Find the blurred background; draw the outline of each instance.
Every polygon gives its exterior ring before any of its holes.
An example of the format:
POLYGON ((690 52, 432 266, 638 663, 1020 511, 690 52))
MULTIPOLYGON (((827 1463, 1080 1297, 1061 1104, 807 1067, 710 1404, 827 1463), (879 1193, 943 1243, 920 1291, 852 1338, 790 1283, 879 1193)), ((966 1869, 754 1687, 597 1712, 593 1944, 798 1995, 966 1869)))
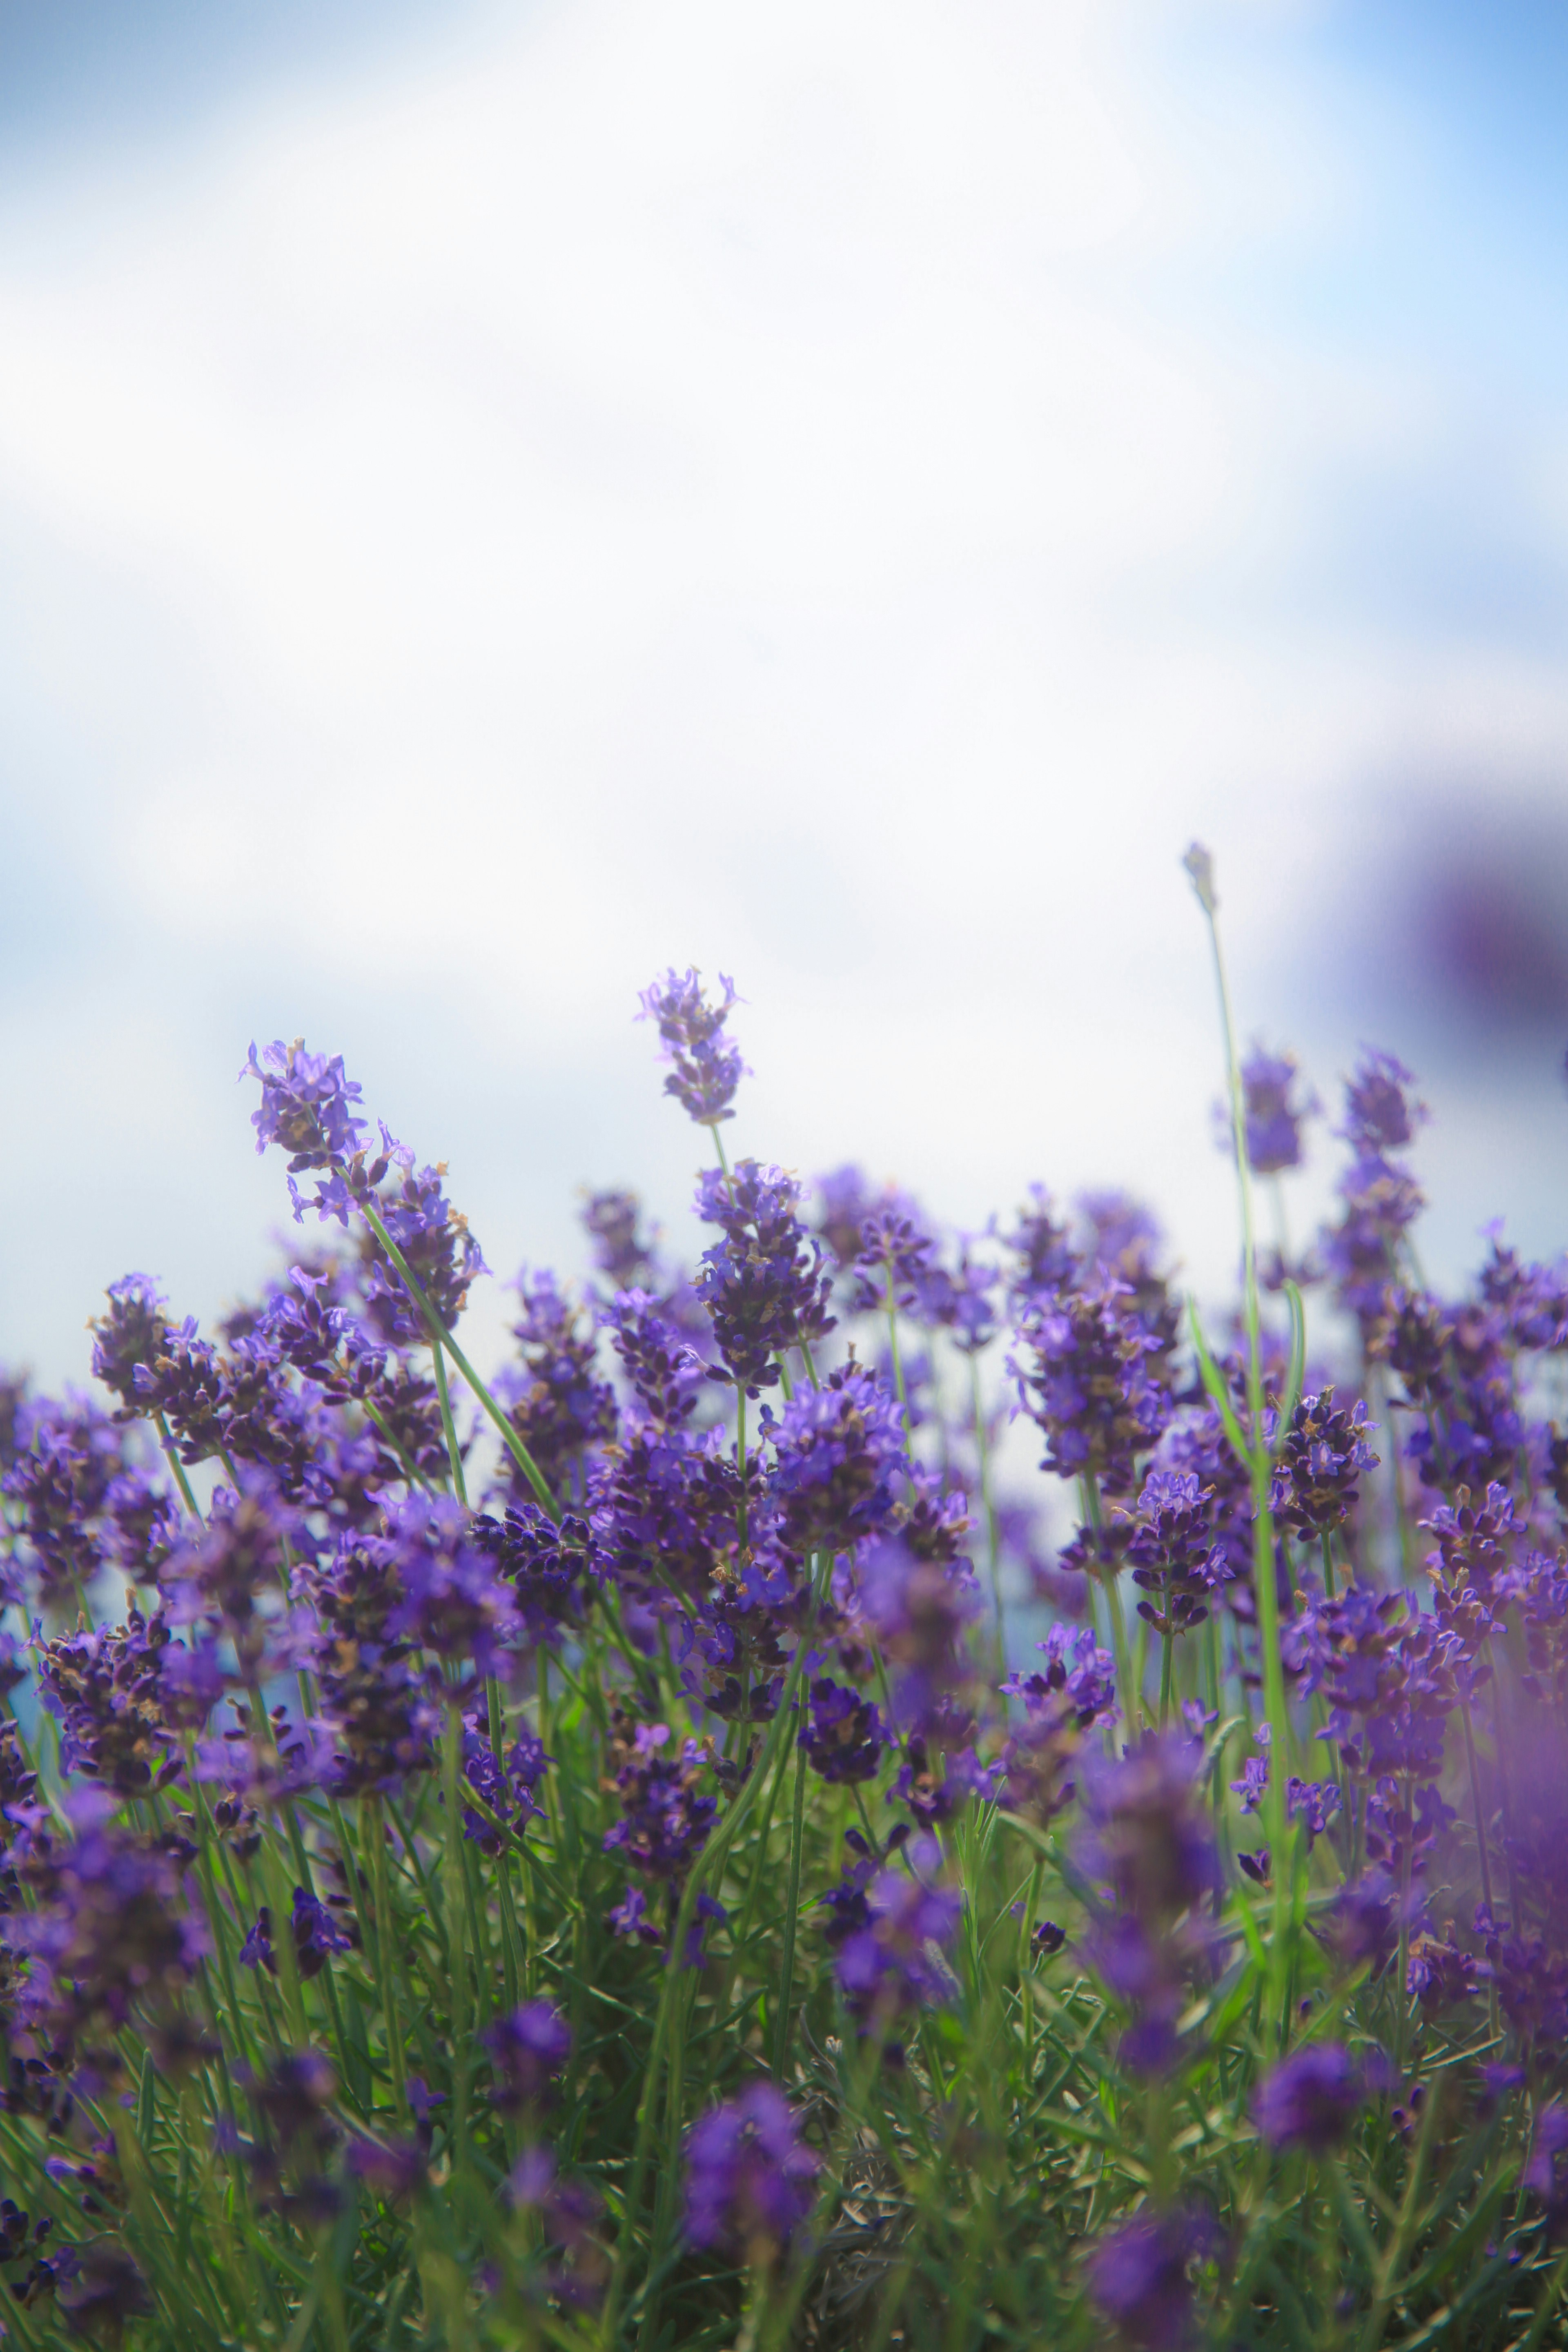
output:
MULTIPOLYGON (((1533 1254, 1563 1244, 1568 991, 1568 17, 1554 5, 1260 0, 807 0, 747 8, 697 0, 0 0, 0 1049, 5 1077, 0 1353, 52 1381, 86 1375, 84 1324, 107 1280, 137 1266, 205 1318, 258 1279, 287 1208, 280 1164, 256 1160, 238 1066, 253 1036, 342 1051, 372 1108, 449 1176, 494 1267, 582 1265, 574 1187, 637 1181, 682 1247, 700 1138, 666 1100, 635 992, 669 962, 734 973, 750 1080, 731 1145, 810 1173, 854 1155, 962 1225, 1012 1209, 1026 1186, 1130 1182, 1156 1206, 1196 1287, 1222 1292, 1233 1264, 1232 1191, 1210 1124, 1221 1076, 1206 943, 1178 860, 1194 835, 1215 853, 1243 1033, 1293 1045, 1328 1104, 1363 1038, 1413 1064, 1436 1119, 1420 1141, 1428 1273, 1457 1281, 1493 1214, 1533 1254)), ((1291 1207, 1300 1232, 1327 1205, 1339 1151, 1323 1122, 1291 1207)))

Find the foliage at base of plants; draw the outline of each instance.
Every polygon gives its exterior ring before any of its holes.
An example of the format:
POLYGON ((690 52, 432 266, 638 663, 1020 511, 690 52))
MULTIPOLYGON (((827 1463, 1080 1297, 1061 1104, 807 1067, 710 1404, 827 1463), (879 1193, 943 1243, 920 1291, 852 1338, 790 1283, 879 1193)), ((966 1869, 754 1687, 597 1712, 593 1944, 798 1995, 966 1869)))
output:
POLYGON ((908 1195, 844 1167, 813 1183, 724 1147, 742 1077, 732 990, 671 971, 642 1001, 702 1155, 696 1205, 715 1238, 690 1272, 669 1265, 628 1191, 587 1200, 588 1283, 523 1270, 510 1361, 482 1380, 458 1334, 483 1256, 446 1182, 367 1116, 340 1059, 279 1045, 248 1055, 258 1149, 282 1151, 300 1241, 281 1278, 205 1334, 140 1274, 113 1283, 92 1336, 93 1392, 0 1389, 5 1630, 0 1635, 0 2331, 20 2346, 558 2348, 558 2352, 1072 2347, 1526 2347, 1561 2342, 1568 2241, 1568 1267, 1524 1265, 1497 1232, 1471 1291, 1440 1297, 1420 1275, 1414 1080, 1388 1054, 1367 1053, 1344 1086, 1338 1213, 1304 1254, 1290 1250, 1280 1188, 1316 1108, 1289 1055, 1234 1046, 1208 858, 1188 856, 1218 978, 1243 1279, 1235 1316, 1205 1328, 1136 1201, 1105 1192, 1060 1212, 1042 1187, 979 1235, 940 1231, 908 1195))

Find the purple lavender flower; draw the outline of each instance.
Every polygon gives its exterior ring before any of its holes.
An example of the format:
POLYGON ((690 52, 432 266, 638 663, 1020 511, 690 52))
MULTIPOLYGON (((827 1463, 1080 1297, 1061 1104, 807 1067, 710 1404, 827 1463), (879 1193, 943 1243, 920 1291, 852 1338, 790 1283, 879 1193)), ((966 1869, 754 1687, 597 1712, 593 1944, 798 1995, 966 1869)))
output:
POLYGON ((525 1642, 531 1647, 558 1643, 565 1630, 581 1622, 587 1604, 607 1575, 608 1565, 590 1522, 569 1511, 555 1521, 531 1497, 508 1507, 502 1523, 482 1515, 468 1523, 468 1540, 492 1560, 497 1575, 505 1580, 525 1642))
POLYGON ((1479 1277, 1482 1303, 1500 1315, 1510 1341, 1517 1349, 1558 1353, 1568 1348, 1568 1264, 1561 1260, 1554 1265, 1523 1265, 1514 1250, 1502 1244, 1500 1221, 1489 1230, 1492 1253, 1479 1277))
POLYGON ((537 2115, 551 2102, 554 2084, 571 2054, 572 2038, 569 2026, 550 2002, 528 2001, 488 2029, 479 2036, 490 2054, 496 2080, 489 2095, 493 2105, 504 2115, 537 2115))
POLYGON ((205 1529, 195 1530, 169 1562, 165 1581, 172 1623, 198 1626, 232 1643, 239 1681, 253 1687, 276 1667, 273 1650, 279 1627, 279 1604, 288 1588, 290 1551, 308 1552, 315 1548, 299 1513, 285 1502, 274 1479, 263 1470, 243 1469, 239 1492, 222 1486, 214 1495, 205 1529))
POLYGON ((917 1838, 905 1849, 909 1868, 886 1867, 870 1875, 862 1890, 866 1925, 853 1927, 837 1945, 837 1974, 849 2008, 864 2025, 885 2034, 904 2010, 948 2000, 956 1988, 940 1951, 955 1935, 963 1907, 959 1890, 935 1881, 942 1856, 934 1839, 917 1838))
MULTIPOLYGON (((151 2313, 153 2307, 145 2280, 127 2251, 111 2241, 100 2240, 87 2246, 79 2258, 72 2255, 68 2275, 64 2275, 56 2298, 73 2336, 111 2343, 120 2341, 125 2322, 151 2313)), ((60 2248, 50 2268, 63 2270, 61 2258, 68 2250, 60 2248)))
POLYGON ((632 1191, 613 1189, 589 1194, 582 1211, 582 1221, 594 1243, 593 1256, 595 1269, 608 1278, 614 1292, 635 1289, 651 1292, 657 1285, 658 1269, 656 1236, 644 1239, 640 1223, 642 1209, 638 1196, 632 1191))
POLYGON ((0 1491, 12 1505, 16 1528, 16 1553, 40 1600, 71 1595, 90 1586, 103 1560, 101 1518, 110 1487, 123 1467, 120 1433, 96 1409, 75 1398, 63 1405, 40 1401, 29 1412, 31 1443, 18 1453, 0 1481, 0 1491))
POLYGON ((971 1355, 979 1354, 995 1336, 998 1326, 998 1308, 995 1294, 1002 1278, 999 1268, 972 1260, 967 1243, 959 1249, 957 1260, 952 1270, 937 1263, 931 1265, 918 1286, 916 1310, 921 1322, 948 1330, 960 1351, 971 1355))
POLYGON ((1344 1137, 1363 1158, 1380 1155, 1411 1142, 1417 1129, 1430 1118, 1426 1105, 1408 1097, 1406 1091, 1415 1082, 1412 1073, 1392 1055, 1364 1046, 1355 1074, 1346 1084, 1344 1137))
POLYGON ((723 1003, 710 1005, 701 986, 700 973, 692 967, 680 976, 672 969, 640 993, 641 1017, 654 1019, 661 1042, 661 1058, 672 1066, 663 1086, 697 1123, 714 1127, 733 1116, 732 1102, 741 1076, 749 1074, 738 1048, 723 1034, 728 1013, 737 999, 734 982, 721 972, 723 1003))
POLYGON ((163 1660, 171 1639, 162 1611, 148 1620, 132 1608, 123 1625, 79 1631, 44 1644, 38 1652, 38 1684, 43 1704, 60 1724, 60 1759, 63 1769, 102 1783, 122 1796, 142 1796, 168 1785, 181 1769, 162 1680, 163 1660))
MULTIPOLYGON (((1310 1783, 1292 1774, 1287 1783, 1287 1814, 1305 1829, 1308 1852, 1343 1801, 1339 1784, 1328 1781, 1310 1783)), ((1271 1776, 1270 1726, 1265 1721, 1254 1734, 1264 1752, 1244 1759, 1242 1779, 1228 1783, 1232 1790, 1242 1797, 1241 1811, 1245 1816, 1262 1811, 1271 1776)), ((1266 1848, 1256 1856, 1241 1853, 1237 1857, 1243 1871, 1258 1881, 1268 1881, 1270 1857, 1266 1848)))
POLYGON ((900 1194, 871 1209, 861 1225, 858 1251, 852 1266, 856 1283, 851 1304, 858 1312, 883 1312, 893 1307, 906 1311, 915 1307, 924 1288, 935 1276, 935 1242, 918 1222, 912 1206, 900 1194))
POLYGON ((722 1228, 724 1239, 704 1254, 696 1281, 697 1294, 711 1316, 715 1339, 730 1378, 751 1396, 778 1381, 774 1355, 789 1347, 811 1345, 835 1326, 826 1306, 832 1279, 823 1269, 822 1244, 806 1234, 798 1214, 800 1186, 782 1171, 742 1159, 729 1175, 708 1170, 699 1181, 698 1214, 722 1228))
POLYGON ((861 1610, 874 1630, 885 1655, 901 1668, 897 1695, 898 1719, 916 1731, 931 1731, 945 1694, 955 1691, 969 1676, 963 1641, 983 1605, 977 1582, 968 1561, 921 1557, 911 1547, 906 1531, 877 1540, 867 1548, 857 1572, 861 1610))
POLYGON ((1194 2298, 1188 2273, 1194 2256, 1213 2253, 1216 2242, 1213 2222, 1207 2216, 1179 2208, 1166 2212, 1142 2211, 1097 2244, 1089 2257, 1088 2273, 1091 2297, 1128 2344, 1143 2352, 1183 2352, 1194 2342, 1194 2298))
POLYGON ((1332 1385, 1319 1393, 1302 1396, 1294 1410, 1280 1452, 1273 1484, 1271 1507, 1278 1520, 1308 1535, 1321 1536, 1341 1526, 1357 1500, 1359 1475, 1378 1466, 1378 1459, 1364 1440, 1378 1425, 1367 1421, 1365 1404, 1358 1398, 1350 1408, 1337 1407, 1332 1385))
POLYGON ((1345 1135, 1356 1157, 1338 1186, 1345 1205, 1341 1222, 1323 1236, 1323 1257, 1335 1280, 1339 1303, 1358 1316, 1364 1336, 1378 1320, 1386 1286, 1396 1279, 1405 1234, 1425 1205, 1422 1192, 1407 1169, 1387 1158, 1388 1151, 1411 1139, 1426 1107, 1407 1104, 1403 1090, 1411 1075, 1391 1056, 1368 1053, 1347 1087, 1345 1135))
POLYGON ((1093 1964, 1131 2014, 1121 2061, 1137 2074, 1164 2074, 1179 2056, 1175 2025, 1184 2003, 1186 1982, 1206 1949, 1207 1931, 1201 1906, 1219 1882, 1219 1864, 1209 1818, 1198 1800, 1195 1783, 1203 1759, 1198 1742, 1148 1734, 1118 1760, 1088 1755, 1083 1780, 1083 1820, 1077 1843, 1079 1864, 1094 1882, 1108 1886, 1115 1909, 1097 1921, 1085 1948, 1093 1964))
POLYGON ((204 1923, 183 1902, 177 1874, 172 1860, 132 1832, 114 1827, 110 1820, 114 1801, 98 1789, 87 1789, 68 1800, 77 1834, 71 1842, 36 1847, 26 1867, 36 1907, 10 1919, 7 1934, 33 1956, 37 2013, 59 2034, 120 2031, 137 2004, 154 2011, 176 1999, 208 1948, 204 1923))
MULTIPOLYGON (((522 1301, 522 1314, 511 1329, 521 1349, 524 1370, 503 1385, 514 1427, 551 1488, 565 1493, 574 1470, 616 1430, 613 1389, 595 1376, 596 1342, 593 1331, 582 1329, 580 1310, 563 1296, 553 1275, 545 1270, 529 1279, 524 1269, 514 1284, 522 1301)), ((532 1493, 515 1468, 510 1479, 516 1500, 532 1493)))
POLYGON ((152 1364, 161 1351, 166 1325, 161 1310, 166 1302, 152 1278, 142 1274, 131 1273, 108 1286, 109 1311, 104 1316, 91 1319, 89 1326, 95 1335, 91 1364, 92 1375, 120 1398, 121 1407, 132 1415, 142 1410, 134 1393, 136 1369, 152 1364))
POLYGON ((398 1589, 384 1619, 384 1631, 394 1643, 410 1643, 483 1677, 500 1671, 504 1654, 519 1641, 521 1626, 510 1587, 499 1578, 491 1556, 470 1542, 469 1517, 453 1498, 415 1493, 387 1513, 387 1536, 366 1540, 364 1549, 370 1559, 381 1566, 398 1589))
POLYGON ((1058 1623, 1037 1646, 1047 1657, 1044 1671, 1013 1675, 1001 1685, 1002 1692, 1025 1700, 1025 1718, 1012 1727, 1002 1757, 1008 1807, 1045 1825, 1063 1811, 1075 1792, 1074 1765, 1085 1731, 1115 1722, 1118 1714, 1113 1659, 1098 1646, 1092 1627, 1073 1629, 1058 1623))
POLYGON ((889 1185, 879 1195, 858 1166, 847 1163, 816 1180, 820 1211, 815 1230, 821 1235, 840 1272, 850 1267, 860 1253, 862 1228, 874 1209, 896 1201, 903 1208, 910 1206, 889 1185))
POLYGON ((618 1292, 600 1319, 611 1330, 613 1343, 635 1393, 647 1415, 658 1425, 678 1428, 691 1417, 706 1370, 701 1360, 646 1291, 635 1288, 618 1292))
POLYGON ((1568 2154, 1568 2109, 1554 2099, 1542 2104, 1534 2117, 1530 2153, 1521 2176, 1522 2181, 1544 2205, 1555 2233, 1568 2210, 1568 2168, 1563 2161, 1568 2154))
POLYGON ((332 1735, 339 1784, 345 1793, 397 1792, 411 1773, 432 1769, 442 1717, 437 1678, 390 1630, 391 1616, 404 1598, 401 1583, 381 1552, 348 1534, 327 1564, 306 1563, 295 1576, 298 1596, 310 1604, 321 1629, 316 1661, 322 1707, 332 1735))
POLYGON ((313 1170, 342 1170, 358 1150, 368 1126, 351 1108, 363 1098, 360 1085, 346 1079, 342 1057, 307 1054, 302 1038, 286 1047, 279 1040, 264 1049, 258 1058, 254 1042, 239 1076, 253 1076, 261 1083, 261 1102, 252 1116, 260 1155, 274 1142, 289 1153, 289 1174, 313 1170))
POLYGON ((1018 1261, 1008 1284, 1008 1297, 1018 1312, 1075 1286, 1079 1262, 1070 1243, 1068 1225, 1057 1217, 1049 1194, 1040 1183, 1029 1186, 1029 1202, 1019 1210, 1017 1225, 1005 1241, 1018 1261))
POLYGON ((707 1761, 697 1743, 689 1739, 669 1755, 673 1735, 664 1724, 636 1726, 617 1712, 611 1746, 624 1817, 604 1837, 605 1851, 622 1850, 630 1863, 649 1876, 681 1885, 693 1857, 704 1843, 717 1813, 717 1799, 697 1792, 707 1761))
MULTIPOLYGON (((398 1188, 381 1193, 375 1202, 381 1220, 409 1266, 440 1327, 449 1330, 463 1311, 472 1279, 489 1271, 464 1215, 446 1200, 443 1188, 445 1163, 415 1171, 408 1155, 398 1188)), ((365 1318, 370 1326, 387 1345, 406 1348, 426 1342, 430 1337, 424 1313, 374 1233, 367 1233, 363 1245, 365 1258, 365 1318)))
POLYGON ((390 2204, 406 2201, 424 2182, 426 2171, 426 2152, 415 2142, 401 2140, 376 2143, 362 2137, 351 2141, 345 2156, 348 2168, 363 2186, 390 2204))
POLYGON ((611 1908, 605 1916, 606 1924, 616 1937, 656 1945, 661 1941, 660 1929, 647 1916, 647 1895, 642 1889, 628 1885, 621 1904, 611 1908))
POLYGON ((1067 1293, 1026 1311, 1018 1329, 1016 1351, 1007 1359, 1022 1406, 1046 1433, 1047 1443, 1043 1466, 1064 1477, 1092 1476, 1107 1495, 1124 1495, 1133 1487, 1135 1459, 1156 1443, 1168 1413, 1163 1393, 1150 1376, 1149 1360, 1159 1344, 1131 1311, 1129 1287, 1112 1278, 1089 1293, 1067 1293))
POLYGON ((503 1747, 499 1760, 485 1718, 486 1705, 483 1693, 465 1728, 462 1745, 463 1779, 502 1829, 470 1809, 464 1809, 464 1833, 489 1854, 502 1852, 504 1829, 521 1839, 531 1818, 542 1818, 542 1810, 533 1801, 533 1792, 547 1766, 553 1760, 546 1755, 542 1741, 524 1725, 509 1748, 503 1747))
MULTIPOLYGON (((331 1955, 353 1948, 353 1940, 322 1904, 303 1885, 294 1887, 290 1925, 298 1974, 306 1981, 320 1973, 331 1955)), ((278 1971, 272 1937, 272 1918, 269 1907, 263 1906, 238 1954, 241 1965, 253 1969, 259 1966, 275 1977, 278 1971)))
POLYGON ((1246 1146, 1249 1163, 1257 1173, 1275 1173, 1301 1164, 1300 1126, 1320 1108, 1315 1094, 1300 1101, 1294 1093, 1300 1067, 1295 1056, 1288 1052, 1270 1055, 1258 1043, 1240 1067, 1244 1095, 1246 1146))
POLYGON ((787 1539, 801 1551, 816 1549, 837 1552, 887 1525, 895 1507, 895 1482, 909 1471, 903 1428, 896 1398, 877 1375, 852 1360, 831 1374, 820 1389, 802 1388, 773 1428, 776 1459, 773 1484, 787 1539))
POLYGON ((857 1783, 876 1778, 887 1736, 877 1706, 828 1677, 818 1677, 811 1683, 809 1721, 798 1735, 797 1744, 816 1771, 829 1783, 857 1783))
POLYGON ((1235 1573, 1224 1547, 1214 1540, 1213 1490, 1204 1488, 1195 1474, 1153 1469, 1147 1475, 1135 1510, 1125 1514, 1131 1529, 1125 1552, 1135 1581, 1143 1591, 1159 1595, 1158 1604, 1141 1600, 1137 1610, 1162 1636, 1184 1633, 1208 1618, 1210 1594, 1235 1573))
POLYGON ((811 2184, 820 2168, 818 2157, 800 2144, 796 2118, 782 2094, 769 2083, 757 2083, 734 2101, 717 2107, 693 2126, 688 2135, 685 2187, 686 2234, 700 2248, 730 2248, 753 2270, 772 2266, 812 2210, 811 2184))

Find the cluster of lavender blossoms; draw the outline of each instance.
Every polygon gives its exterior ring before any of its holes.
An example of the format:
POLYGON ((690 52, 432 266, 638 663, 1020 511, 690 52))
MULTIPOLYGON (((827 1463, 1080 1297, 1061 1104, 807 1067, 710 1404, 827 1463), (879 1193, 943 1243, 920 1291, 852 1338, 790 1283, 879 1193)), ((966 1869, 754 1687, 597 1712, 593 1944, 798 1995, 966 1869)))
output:
MULTIPOLYGON (((258 1150, 279 1150, 301 1244, 276 1279, 205 1331, 142 1273, 112 1282, 92 1331, 92 1391, 0 1383, 0 2334, 143 2346, 709 2345, 1183 2346, 1405 2341, 1559 2341, 1568 2179, 1568 1265, 1524 1263, 1496 1227, 1470 1288, 1434 1291, 1413 1250, 1422 1106, 1393 1055, 1366 1051, 1345 1083, 1335 1219, 1304 1253, 1258 1234, 1321 1108, 1289 1052, 1233 1049, 1223 1131, 1243 1202, 1245 1297, 1229 1324, 1186 1301, 1148 1210, 1110 1191, 1063 1206, 1035 1182, 1013 1218, 949 1234, 904 1190, 842 1166, 816 1181, 722 1146, 745 1067, 728 1027, 737 992, 672 970, 643 994, 676 1100, 702 1135, 697 1265, 676 1265, 626 1186, 586 1196, 587 1281, 523 1268, 508 1361, 483 1380, 456 1334, 485 1260, 447 1181, 370 1118, 341 1058, 277 1043, 247 1056, 258 1150)), ((1188 860, 1212 924, 1213 866, 1188 860)))

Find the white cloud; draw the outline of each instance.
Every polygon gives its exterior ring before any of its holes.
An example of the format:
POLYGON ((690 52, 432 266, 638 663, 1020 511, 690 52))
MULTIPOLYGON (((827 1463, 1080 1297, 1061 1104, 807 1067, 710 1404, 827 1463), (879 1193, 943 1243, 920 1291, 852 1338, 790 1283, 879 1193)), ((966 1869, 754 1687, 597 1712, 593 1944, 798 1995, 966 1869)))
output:
MULTIPOLYGON (((133 711, 76 856, 83 887, 129 896, 183 978, 206 973, 236 998, 399 1005, 421 984, 454 1009, 456 1066, 503 1070, 519 1097, 619 1063, 632 989, 672 957, 738 971, 773 1153, 810 1164, 860 1148, 972 1212, 1032 1173, 1129 1174, 1194 1226, 1188 1255, 1207 1276, 1225 1265, 1228 1208, 1207 1150, 1214 1053, 1203 949, 1174 861, 1194 829, 1218 834, 1244 953, 1279 929, 1282 842, 1294 884, 1326 851, 1290 814, 1415 733, 1483 741, 1500 722, 1561 745, 1563 695, 1542 670, 1483 655, 1446 666, 1249 615, 1236 582, 1286 566, 1325 453, 1423 427, 1417 385, 1271 338, 1244 349, 1177 315, 1167 289, 1232 240, 1310 232, 1349 202, 1343 157, 1300 92, 1276 92, 1275 134, 1237 117, 1199 161, 1150 108, 1159 11, 1131 12, 1117 52, 1087 5, 826 5, 739 10, 710 0, 576 0, 375 77, 267 105, 152 160, 106 157, 11 197, 0 243, 0 496, 59 575, 32 622, 50 722, 101 760, 118 705, 133 711)), ((589 1111, 530 1140, 533 1185, 567 1189, 597 1134, 589 1111)), ((46 1150, 68 1150, 80 1090, 49 1086, 46 1150)), ((174 1022, 161 980, 144 1017, 174 1022)))

